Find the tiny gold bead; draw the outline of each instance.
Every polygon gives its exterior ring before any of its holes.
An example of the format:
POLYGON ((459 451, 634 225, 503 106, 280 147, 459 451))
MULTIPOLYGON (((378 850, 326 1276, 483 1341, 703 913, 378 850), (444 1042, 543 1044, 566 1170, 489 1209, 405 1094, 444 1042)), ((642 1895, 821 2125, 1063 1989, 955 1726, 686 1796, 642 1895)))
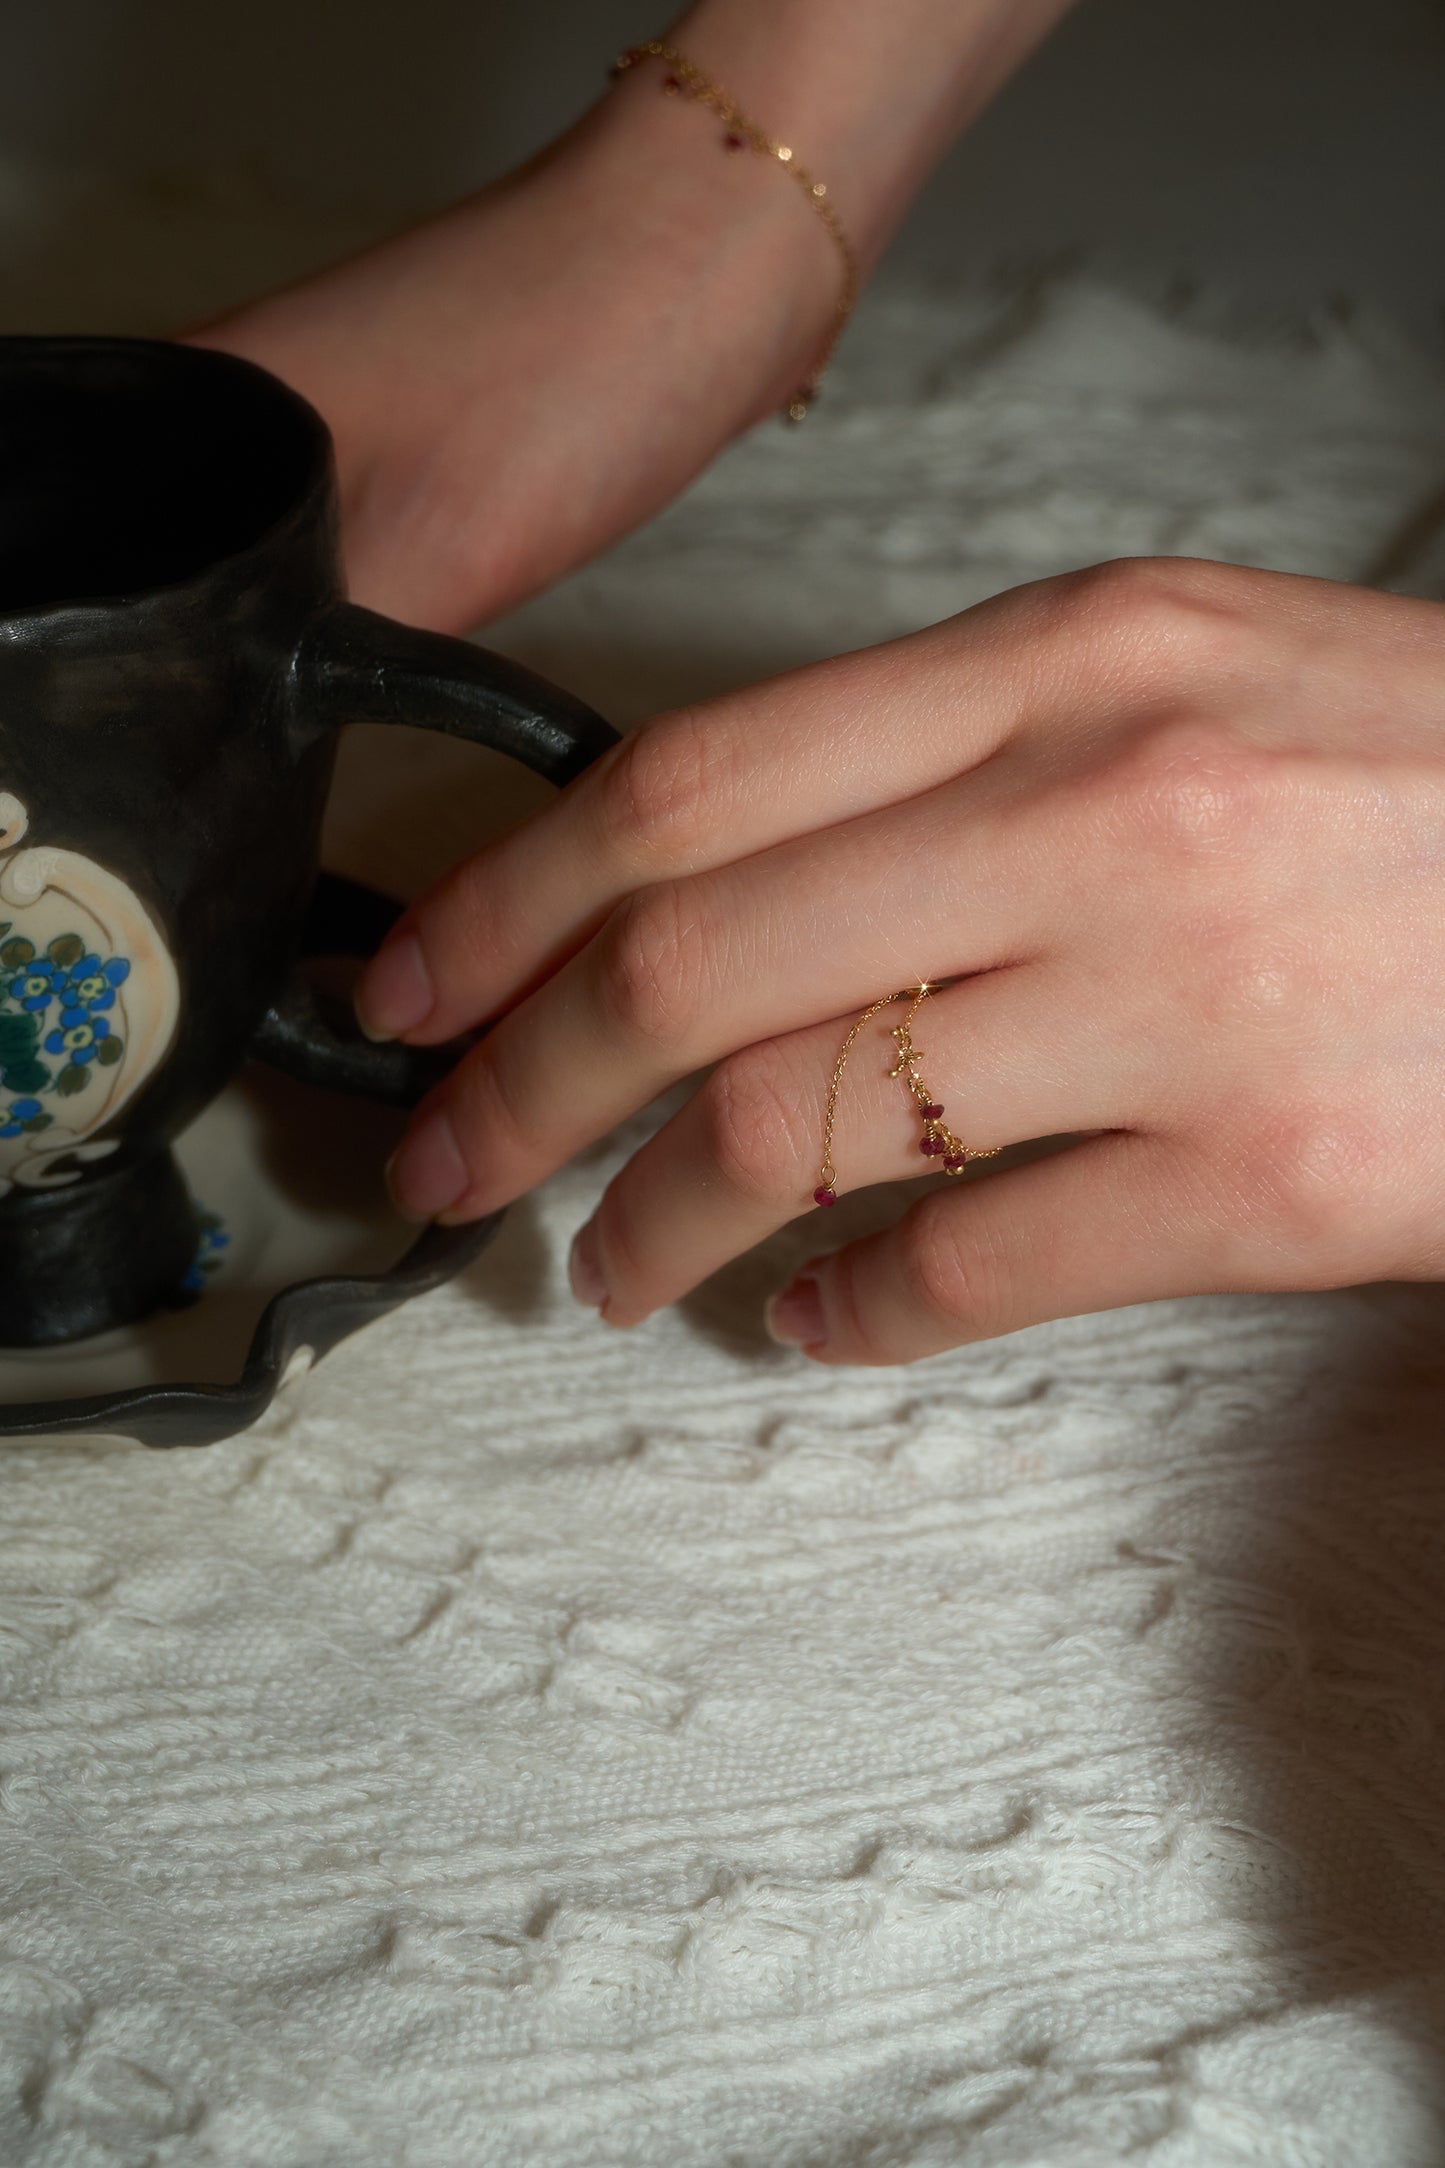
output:
MULTIPOLYGON (((773 141, 736 107, 725 90, 695 65, 687 55, 663 39, 651 39, 621 51, 611 66, 616 76, 651 58, 661 62, 665 69, 661 87, 666 95, 702 104, 724 121, 724 144, 730 152, 750 147, 756 154, 770 156, 789 170, 801 193, 807 194, 841 258, 842 286, 823 349, 808 379, 794 390, 782 410, 783 418, 794 425, 805 420, 813 407, 820 379, 829 366, 857 299, 859 283, 858 264, 842 224, 830 200, 827 185, 818 180, 789 144, 773 141)), ((868 1017, 887 1004, 886 1000, 872 1005, 868 1017)))

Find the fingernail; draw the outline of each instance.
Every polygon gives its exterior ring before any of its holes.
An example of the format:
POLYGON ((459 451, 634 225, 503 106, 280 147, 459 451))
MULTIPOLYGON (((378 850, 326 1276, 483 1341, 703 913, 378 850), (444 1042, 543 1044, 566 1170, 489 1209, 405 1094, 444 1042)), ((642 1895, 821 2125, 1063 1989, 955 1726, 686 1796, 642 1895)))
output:
POLYGON ((600 1309, 608 1298, 608 1286, 600 1264, 594 1221, 589 1221, 578 1231, 571 1245, 568 1261, 568 1273, 571 1290, 576 1300, 587 1308, 600 1309))
POLYGON ((435 996, 420 941, 412 934, 401 934, 386 943, 370 963, 356 990, 355 1009, 362 1032, 375 1042, 391 1041, 422 1024, 435 1005, 435 996))
POLYGON ((820 1345, 826 1339, 826 1324, 818 1281, 808 1274, 801 1274, 770 1300, 765 1309, 765 1321, 768 1332, 775 1341, 787 1346, 810 1349, 820 1345))
POLYGON ((396 1208, 405 1218, 426 1222, 456 1204, 469 1188, 470 1173, 459 1149, 450 1118, 444 1109, 437 1108, 404 1138, 386 1168, 386 1179, 396 1208))

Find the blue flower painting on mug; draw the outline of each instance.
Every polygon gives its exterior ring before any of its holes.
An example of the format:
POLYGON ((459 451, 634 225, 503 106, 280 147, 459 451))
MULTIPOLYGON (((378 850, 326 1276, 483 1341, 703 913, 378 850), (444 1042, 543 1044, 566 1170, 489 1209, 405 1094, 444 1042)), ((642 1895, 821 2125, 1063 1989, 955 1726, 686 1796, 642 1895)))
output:
POLYGON ((124 1057, 124 1044, 111 1019, 119 990, 130 975, 131 965, 125 957, 101 957, 75 933, 57 936, 40 955, 32 942, 0 924, 0 1140, 45 1130, 55 1119, 44 1103, 49 1098, 71 1098, 88 1087, 92 1067, 111 1068, 124 1057))

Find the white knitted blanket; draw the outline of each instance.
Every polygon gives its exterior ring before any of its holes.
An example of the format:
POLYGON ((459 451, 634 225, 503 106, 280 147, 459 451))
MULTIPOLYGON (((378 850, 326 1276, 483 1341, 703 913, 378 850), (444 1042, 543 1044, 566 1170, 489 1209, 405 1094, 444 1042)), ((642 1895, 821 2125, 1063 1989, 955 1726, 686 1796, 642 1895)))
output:
MULTIPOLYGON (((564 1244, 641 1123, 527 1200, 473 1276, 346 1345, 257 1432, 198 1454, 38 1445, 0 1458, 0 2160, 17 2168, 625 2168, 1436 2168, 1445 2157, 1444 1296, 1434 1289, 1169 1305, 1037 1330, 906 1371, 821 1374, 764 1341, 759 1303, 816 1233, 794 1229, 631 1337, 608 1334, 565 1297, 564 1244)), ((1348 576, 1372 565, 1445 473, 1445 381, 1382 334, 1330 323, 1313 340, 1249 346, 1074 283, 1024 305, 875 302, 835 395, 797 436, 762 430, 658 526, 506 629, 511 644, 621 712, 916 623, 1007 582, 1127 549, 1210 552, 1348 576)), ((393 785, 360 748, 335 830, 339 855, 384 878, 417 840, 367 826, 393 785)), ((898 1206, 902 1192, 844 1202, 830 1236, 898 1206)), ((433 806, 427 850, 464 841, 433 806)))

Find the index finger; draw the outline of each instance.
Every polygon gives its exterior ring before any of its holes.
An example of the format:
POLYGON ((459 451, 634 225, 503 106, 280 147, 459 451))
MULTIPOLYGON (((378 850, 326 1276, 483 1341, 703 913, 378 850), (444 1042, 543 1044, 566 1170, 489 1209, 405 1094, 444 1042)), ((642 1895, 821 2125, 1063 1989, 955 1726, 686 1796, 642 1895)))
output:
POLYGON ((1108 581, 1076 574, 1018 589, 898 641, 830 660, 650 722, 565 790, 556 802, 455 869, 407 911, 360 981, 356 1009, 370 1035, 433 1045, 472 1028, 523 998, 587 942, 616 904, 642 885, 702 872, 905 800, 986 760, 1028 720, 1056 726, 1094 711, 1106 695, 1115 714, 1156 693, 1163 657, 1121 616, 1108 581))

